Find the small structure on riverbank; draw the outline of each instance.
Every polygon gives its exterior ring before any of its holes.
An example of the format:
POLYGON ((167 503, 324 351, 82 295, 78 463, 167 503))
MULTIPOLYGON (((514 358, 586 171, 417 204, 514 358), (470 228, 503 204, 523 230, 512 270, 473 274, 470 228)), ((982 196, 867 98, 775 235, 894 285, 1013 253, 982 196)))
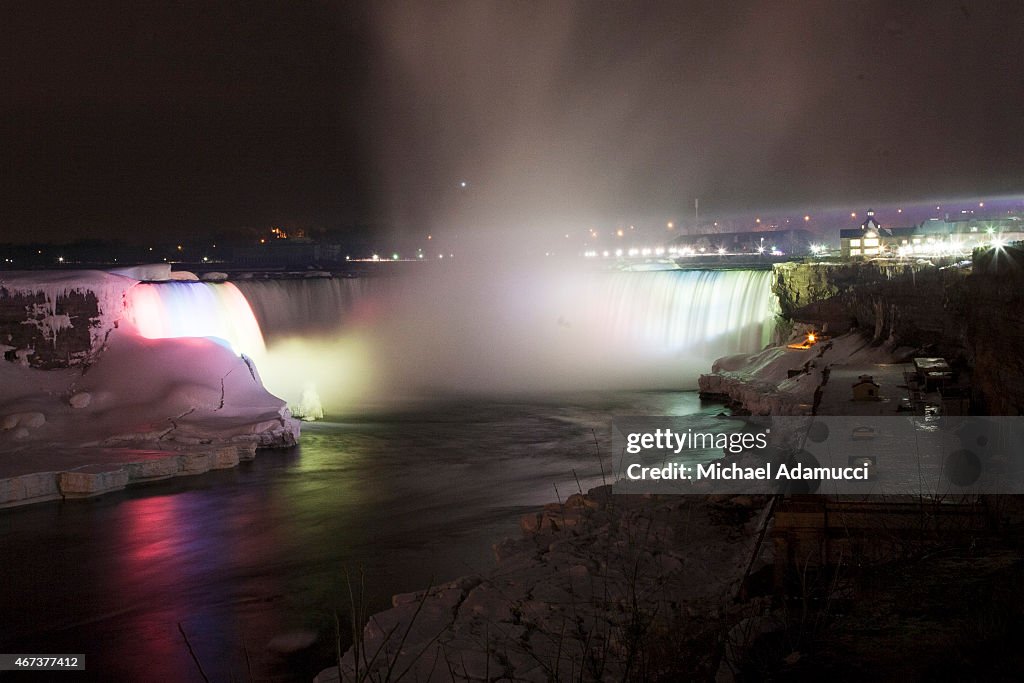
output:
POLYGON ((876 401, 880 400, 880 385, 874 381, 872 375, 860 375, 857 382, 852 385, 852 391, 853 395, 852 400, 857 401, 876 401))

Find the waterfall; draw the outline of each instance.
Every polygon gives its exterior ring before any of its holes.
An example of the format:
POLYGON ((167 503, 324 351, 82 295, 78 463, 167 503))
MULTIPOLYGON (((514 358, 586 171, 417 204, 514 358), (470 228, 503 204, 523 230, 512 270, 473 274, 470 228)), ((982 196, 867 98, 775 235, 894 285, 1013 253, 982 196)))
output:
POLYGON ((769 342, 774 328, 777 301, 771 290, 771 270, 668 270, 660 271, 614 273, 602 286, 604 301, 597 302, 605 331, 620 343, 640 345, 642 351, 673 354, 684 353, 713 358, 728 354, 757 351, 769 342))
POLYGON ((531 271, 490 270, 485 272, 435 271, 418 276, 252 280, 222 284, 183 282, 138 285, 129 292, 129 317, 146 337, 201 336, 222 338, 235 350, 254 357, 267 388, 289 401, 296 413, 311 416, 321 413, 321 397, 329 412, 362 404, 435 395, 439 391, 488 392, 631 388, 690 389, 718 356, 756 352, 771 340, 777 304, 771 289, 771 272, 754 270, 578 271, 556 269, 531 271))
POLYGON ((131 288, 127 294, 126 317, 138 330, 141 335, 148 338, 209 337, 227 345, 236 353, 258 358, 264 354, 265 347, 260 327, 245 296, 231 283, 212 283, 193 281, 177 281, 162 283, 140 283, 131 288))
POLYGON ((268 342, 287 336, 330 332, 344 323, 354 323, 371 304, 370 295, 380 289, 373 278, 305 278, 295 279, 241 280, 235 284, 248 301, 263 333, 268 342))
MULTIPOLYGON (((520 300, 512 303, 505 298, 477 302, 479 309, 496 310, 494 322, 520 323, 525 309, 546 310, 561 326, 584 322, 589 331, 605 335, 612 341, 653 353, 704 353, 723 354, 757 351, 770 341, 778 302, 771 291, 771 270, 664 270, 637 272, 604 272, 585 275, 572 286, 557 285, 538 290, 534 295, 524 294, 520 300)), ((307 279, 247 280, 235 284, 248 301, 268 343, 283 337, 327 333, 341 328, 372 324, 380 308, 397 309, 393 301, 423 293, 419 285, 407 285, 400 280, 363 278, 311 278, 307 279)), ((484 288, 470 290, 485 299, 495 291, 484 288)), ((458 298, 460 308, 474 310, 474 304, 458 298)), ((426 299, 452 297, 429 294, 426 299)), ((529 287, 516 282, 516 288, 529 287)))
POLYGON ((292 385, 284 392, 295 401, 311 382, 322 392, 327 385, 349 386, 356 375, 379 393, 419 390, 494 391, 690 387, 715 359, 728 354, 756 352, 771 340, 777 304, 771 289, 771 271, 759 270, 582 271, 556 268, 515 270, 486 268, 474 273, 448 269, 418 275, 361 279, 325 278, 244 281, 237 284, 250 302, 280 369, 268 368, 273 380, 292 385))

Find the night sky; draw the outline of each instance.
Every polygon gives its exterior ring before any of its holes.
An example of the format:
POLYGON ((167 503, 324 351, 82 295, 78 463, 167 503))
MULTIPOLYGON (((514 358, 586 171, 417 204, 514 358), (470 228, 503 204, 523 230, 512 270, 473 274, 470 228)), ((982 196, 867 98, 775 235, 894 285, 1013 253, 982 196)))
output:
POLYGON ((135 2, 6 3, 0 20, 3 178, 0 184, 0 241, 67 241, 85 237, 144 240, 277 225, 331 230, 357 224, 382 224, 403 232, 512 226, 537 230, 691 215, 694 196, 706 212, 721 212, 1021 193, 1024 164, 1024 2, 719 2, 207 2, 163 4, 135 2))

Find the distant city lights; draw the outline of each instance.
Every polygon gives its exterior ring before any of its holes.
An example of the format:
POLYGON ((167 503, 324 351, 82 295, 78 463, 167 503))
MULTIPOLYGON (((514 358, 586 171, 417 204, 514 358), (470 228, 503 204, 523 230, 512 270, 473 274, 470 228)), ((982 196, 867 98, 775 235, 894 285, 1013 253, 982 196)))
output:
MULTIPOLYGON (((877 218, 881 223, 877 244, 851 245, 858 237, 849 229, 859 227, 863 209, 809 207, 817 214, 792 212, 767 216, 700 215, 699 222, 694 214, 676 220, 663 217, 619 216, 606 222, 590 218, 592 222, 553 224, 546 233, 548 240, 533 251, 535 257, 591 259, 603 265, 638 269, 644 261, 684 267, 686 259, 728 267, 733 261, 766 265, 777 257, 821 261, 827 259, 918 259, 941 258, 956 262, 970 257, 972 250, 1009 249, 1024 238, 1024 226, 1006 222, 1024 218, 1024 200, 1015 200, 1012 205, 1003 199, 982 200, 970 198, 941 204, 921 203, 879 209, 877 218), (844 233, 837 244, 827 244, 840 232, 844 233), (792 237, 767 231, 793 231, 792 237), (641 262, 616 264, 617 260, 641 262)), ((445 233, 434 243, 432 234, 415 231, 414 242, 377 243, 377 253, 370 256, 369 251, 344 253, 352 246, 317 233, 307 239, 302 229, 289 223, 287 229, 267 226, 221 246, 208 240, 191 240, 188 245, 169 240, 136 247, 132 255, 108 254, 104 257, 110 264, 135 258, 159 262, 215 264, 232 264, 232 250, 246 249, 259 253, 246 258, 266 260, 285 259, 286 250, 277 248, 291 243, 326 244, 333 249, 326 261, 391 263, 430 262, 454 258, 454 254, 439 251, 439 246, 459 247, 459 243, 444 244, 458 235, 445 233)), ((65 247, 26 245, 23 258, 12 258, 6 249, 0 255, 0 268, 7 268, 17 260, 19 267, 87 264, 94 256, 65 247)), ((460 187, 468 187, 468 181, 455 178, 460 187)))

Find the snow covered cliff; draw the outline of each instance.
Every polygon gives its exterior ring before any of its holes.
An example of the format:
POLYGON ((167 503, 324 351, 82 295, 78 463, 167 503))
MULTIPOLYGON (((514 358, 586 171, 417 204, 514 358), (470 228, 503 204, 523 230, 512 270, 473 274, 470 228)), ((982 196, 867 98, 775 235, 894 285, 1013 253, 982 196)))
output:
POLYGON ((140 281, 127 275, 82 270, 76 272, 4 274, 0 281, 0 301, 5 307, 1 331, 6 361, 0 361, 0 506, 68 494, 90 477, 85 493, 119 488, 132 479, 195 473, 218 465, 237 464, 239 457, 261 447, 287 447, 297 444, 300 428, 284 401, 267 392, 253 363, 216 339, 199 337, 145 338, 125 316, 126 293, 140 281))
POLYGON ((72 367, 87 362, 99 349, 108 335, 117 325, 124 312, 125 294, 139 281, 130 277, 99 271, 15 271, 0 273, 0 349, 7 360, 15 360, 41 368, 72 367))

